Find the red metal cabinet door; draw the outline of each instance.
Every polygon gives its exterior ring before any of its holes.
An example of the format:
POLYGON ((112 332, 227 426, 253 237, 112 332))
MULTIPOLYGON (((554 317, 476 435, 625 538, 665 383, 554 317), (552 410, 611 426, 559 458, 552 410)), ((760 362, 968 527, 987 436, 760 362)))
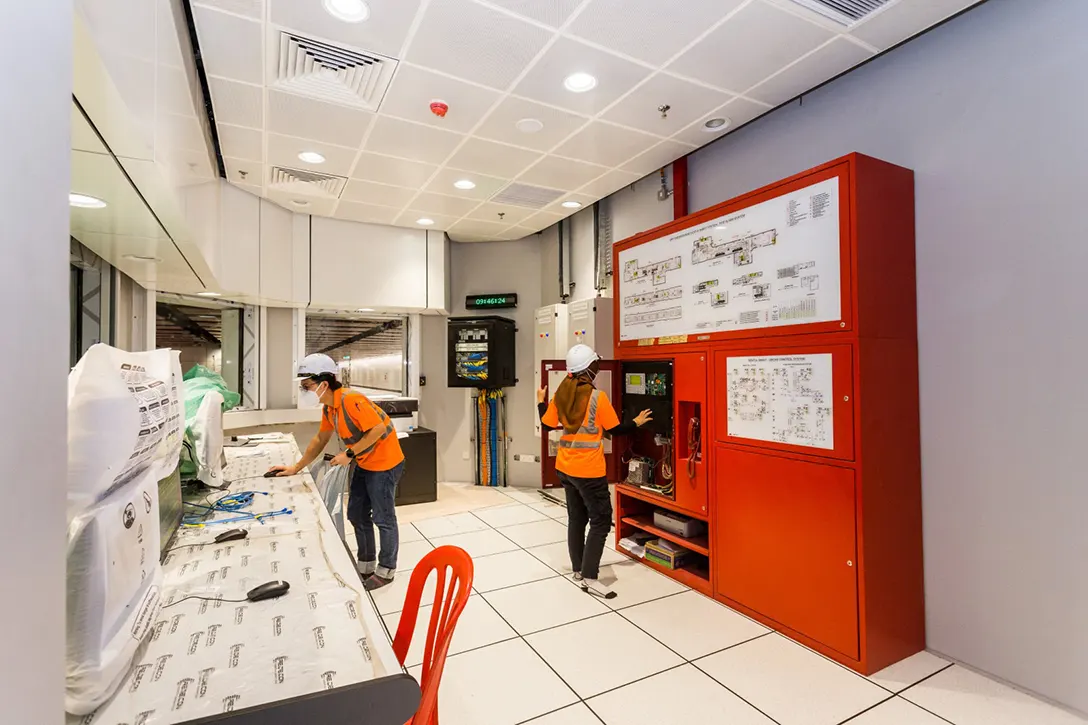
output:
POLYGON ((716 543, 717 593, 857 660, 859 655, 858 585, 856 559, 855 473, 850 469, 717 447, 716 543))
POLYGON ((677 506, 703 519, 708 515, 708 496, 706 467, 707 457, 702 453, 701 442, 706 436, 707 386, 707 374, 709 355, 705 353, 678 354, 674 359, 675 441, 675 501, 677 506), (693 456, 693 440, 698 437, 699 452, 695 457, 693 467, 695 476, 689 476, 688 459, 693 456), (692 430, 692 419, 698 421, 692 430))

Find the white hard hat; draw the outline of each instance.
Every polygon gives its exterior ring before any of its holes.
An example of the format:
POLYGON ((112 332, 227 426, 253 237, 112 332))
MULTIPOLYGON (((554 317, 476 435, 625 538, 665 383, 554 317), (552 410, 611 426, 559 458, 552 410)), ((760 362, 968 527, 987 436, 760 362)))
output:
POLYGON ((298 378, 303 378, 314 377, 323 374, 330 374, 335 376, 338 372, 338 365, 327 355, 318 353, 306 356, 301 363, 298 370, 298 378))
POLYGON ((595 362, 601 358, 589 346, 582 344, 578 344, 570 348, 566 356, 566 367, 568 372, 573 373, 579 373, 585 371, 595 362))

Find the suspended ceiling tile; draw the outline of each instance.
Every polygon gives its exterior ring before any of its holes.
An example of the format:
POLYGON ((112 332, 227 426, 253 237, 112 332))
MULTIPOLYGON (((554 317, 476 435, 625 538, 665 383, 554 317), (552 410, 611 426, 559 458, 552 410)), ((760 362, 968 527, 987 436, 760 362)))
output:
POLYGON ((563 219, 567 215, 546 211, 539 211, 526 219, 521 225, 534 228, 537 230, 543 230, 553 225, 563 219))
POLYGON ((448 161, 448 167, 476 172, 497 177, 514 178, 542 155, 537 152, 531 151, 471 137, 448 161))
POLYGON ((694 147, 675 141, 666 140, 630 161, 622 166, 623 170, 645 175, 659 170, 678 158, 692 152, 694 147))
POLYGON ((668 67, 670 71, 699 80, 729 91, 742 92, 765 79, 833 37, 832 32, 795 15, 758 1, 744 7, 723 24, 688 50, 668 67))
POLYGON ((342 200, 358 202, 364 202, 368 205, 380 205, 401 208, 413 198, 417 192, 412 189, 405 188, 367 181, 352 179, 347 184, 345 189, 341 195, 342 200))
POLYGON ((261 132, 253 129, 219 123, 217 131, 222 155, 259 162, 264 159, 263 148, 263 136, 261 132))
POLYGON ((499 223, 504 223, 508 225, 522 222, 535 212, 530 209, 510 205, 488 202, 481 205, 467 215, 468 219, 478 220, 499 223))
POLYGON ((577 188, 600 176, 608 170, 606 167, 566 158, 555 156, 546 156, 518 177, 518 182, 566 190, 577 188))
POLYGON ((574 35, 635 58, 660 66, 695 40, 717 21, 743 4, 744 0, 684 0, 682 9, 672 3, 659 0, 592 0, 587 7, 573 22, 568 32, 574 35))
POLYGON ((314 173, 335 175, 345 177, 349 175, 357 153, 355 149, 346 148, 310 140, 276 134, 268 134, 268 164, 309 171, 314 173), (326 158, 323 163, 315 164, 302 161, 298 155, 305 152, 317 152, 326 158))
POLYGON ((491 4, 501 7, 509 11, 555 28, 562 26, 584 0, 488 0, 491 4))
POLYGON ((267 130, 275 133, 320 141, 344 147, 359 148, 365 133, 373 119, 373 114, 363 111, 277 91, 268 90, 268 117, 267 130))
POLYGON ((360 222, 392 225, 400 213, 399 209, 373 204, 341 200, 334 213, 337 218, 360 222))
POLYGON ((210 76, 208 79, 216 122, 259 129, 263 128, 263 91, 261 87, 210 76))
POLYGON ((262 27, 261 23, 196 5, 193 9, 194 21, 199 34, 201 55, 207 74, 257 84, 263 83, 262 40, 262 27))
POLYGON ((654 76, 616 104, 603 115, 603 119, 661 136, 671 136, 682 129, 707 112, 732 99, 731 95, 665 74, 659 74, 654 76), (659 108, 663 104, 670 107, 664 117, 659 108))
POLYGON ((599 178, 578 189, 581 193, 598 198, 602 198, 624 187, 634 183, 640 179, 641 175, 616 169, 609 171, 599 178))
POLYGON ((155 142, 159 147, 173 150, 200 151, 207 152, 211 145, 205 135, 204 128, 196 117, 166 113, 160 113, 156 122, 157 137, 155 142))
POLYGON ((581 127, 588 121, 587 117, 508 95, 491 113, 479 128, 473 134, 476 136, 543 151, 547 151, 581 127), (527 133, 517 129, 517 122, 526 119, 534 119, 543 123, 543 128, 533 133, 527 133))
POLYGON ((980 2, 980 0, 914 0, 910 2, 903 1, 889 5, 865 19, 850 31, 852 35, 883 50, 897 44, 959 12, 980 2))
POLYGON ((609 167, 618 166, 660 142, 660 138, 639 131, 623 128, 599 121, 594 121, 556 149, 556 153, 562 156, 579 159, 609 167))
POLYGON ((521 225, 517 225, 506 232, 511 235, 511 240, 519 240, 540 233, 539 229, 533 227, 529 227, 521 225))
POLYGON ((427 191, 448 194, 455 194, 462 197, 480 200, 489 198, 507 185, 510 180, 454 169, 444 168, 435 175, 424 189, 427 191), (468 180, 476 184, 475 188, 468 190, 460 190, 454 184, 461 180, 468 180))
POLYGON ((472 219, 462 219, 456 223, 448 230, 451 236, 463 234, 468 235, 491 237, 495 236, 512 226, 510 222, 496 222, 472 219))
POLYGON ((367 142, 367 150, 376 151, 411 160, 435 164, 439 164, 446 159, 462 139, 461 135, 432 127, 383 116, 379 116, 367 142))
POLYGON ((397 226, 435 231, 445 231, 457 221, 458 217, 434 214, 426 214, 415 211, 405 211, 400 214, 395 222, 397 226), (417 223, 420 218, 426 218, 430 219, 434 222, 432 225, 424 226, 417 223))
POLYGON ((771 110, 771 107, 738 97, 721 107, 704 115, 689 126, 675 135, 673 140, 700 146, 708 143, 751 120, 771 110), (704 123, 715 118, 727 118, 727 125, 716 131, 707 131, 704 123))
POLYGON ((756 100, 776 105, 783 103, 872 57, 874 53, 843 37, 839 37, 818 49, 802 60, 751 90, 746 94, 756 100))
POLYGON ((353 178, 367 180, 415 189, 422 187, 439 167, 433 165, 364 152, 360 156, 352 174, 353 178))
POLYGON ((648 76, 653 70, 569 38, 561 38, 552 45, 513 90, 517 95, 588 115, 599 113, 648 76), (579 93, 567 90, 563 81, 573 73, 588 73, 596 78, 598 84, 591 90, 579 93))
POLYGON ((496 10, 465 0, 432 0, 408 51, 406 60, 416 65, 436 69, 495 88, 505 90, 524 70, 551 37, 551 32, 496 10))
POLYGON ((425 192, 418 195, 408 206, 408 210, 429 214, 436 214, 446 216, 460 217, 468 213, 480 204, 479 200, 469 198, 449 196, 430 192, 425 192))
POLYGON ((477 124, 500 97, 498 92, 439 75, 427 70, 406 65, 401 65, 379 109, 381 113, 441 128, 446 130, 467 133, 477 124), (440 117, 431 112, 430 105, 433 100, 440 100, 446 103, 449 109, 445 117, 440 117))
POLYGON ((286 209, 293 212, 310 214, 320 216, 332 216, 338 200, 334 198, 324 198, 288 193, 276 190, 270 190, 266 192, 265 197, 286 209))
POLYGON ((196 5, 205 6, 236 14, 243 15, 258 20, 262 19, 263 15, 265 0, 197 0, 196 5))
POLYGON ((265 166, 259 161, 232 158, 224 155, 224 164, 228 180, 239 185, 263 186, 266 180, 265 166))
POLYGON ((587 208, 597 201, 599 197, 580 193, 572 193, 564 196, 555 202, 546 207, 542 210, 558 214, 567 215, 576 213, 582 209, 587 208), (575 202, 581 206, 572 208, 564 207, 563 203, 575 202))
POLYGON ((395 57, 399 55, 420 5, 420 0, 369 0, 370 16, 365 22, 351 23, 338 20, 324 9, 322 0, 270 0, 271 9, 270 16, 272 23, 306 35, 346 45, 362 51, 369 51, 395 57))
MULTIPOLYGON (((164 66, 155 66, 156 85, 155 104, 158 109, 168 112, 192 116, 196 114, 197 108, 194 104, 194 95, 188 76, 183 69, 164 66)), ((201 104, 200 111, 203 116, 203 105, 201 104)))

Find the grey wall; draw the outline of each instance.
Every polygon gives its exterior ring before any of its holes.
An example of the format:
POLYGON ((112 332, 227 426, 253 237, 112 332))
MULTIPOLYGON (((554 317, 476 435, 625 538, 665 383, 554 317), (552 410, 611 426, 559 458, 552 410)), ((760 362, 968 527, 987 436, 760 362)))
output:
MULTIPOLYGON (((535 395, 533 388, 533 315, 541 300, 541 246, 537 234, 517 242, 467 244, 452 243, 450 281, 452 299, 451 313, 455 316, 468 314, 463 305, 467 295, 485 292, 518 292, 519 308, 495 313, 517 321, 516 370, 521 383, 507 391, 507 425, 510 436, 509 479, 513 485, 540 486, 540 464, 514 462, 514 454, 538 454, 539 442, 534 433, 535 395)), ((463 455, 471 451, 472 413, 469 390, 446 388, 446 319, 425 317, 423 321, 422 367, 428 383, 421 393, 420 410, 421 425, 437 431, 439 454, 439 476, 442 481, 465 482, 473 480, 473 466, 463 455)))
POLYGON ((1084 196, 1088 188, 1088 104, 1083 73, 1088 66, 1088 3, 1083 0, 992 0, 957 19, 718 142, 690 158, 691 209, 697 210, 855 150, 915 169, 923 469, 928 637, 931 648, 1088 712, 1088 484, 1079 452, 1088 436, 1088 389, 1083 372, 1088 350, 1084 309, 1088 230, 1084 196))
MULTIPOLYGON (((295 408, 296 404, 294 396, 294 390, 296 385, 294 365, 294 309, 267 307, 266 311, 267 359, 266 372, 267 378, 267 399, 265 407, 270 410, 295 408)), ((224 351, 227 340, 224 336, 224 351)))

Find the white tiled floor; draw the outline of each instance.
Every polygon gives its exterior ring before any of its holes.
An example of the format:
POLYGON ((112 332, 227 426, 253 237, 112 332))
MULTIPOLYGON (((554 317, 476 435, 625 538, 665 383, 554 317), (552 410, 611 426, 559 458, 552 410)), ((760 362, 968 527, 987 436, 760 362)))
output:
MULTIPOLYGON (((620 596, 606 604, 582 592, 571 580, 561 507, 543 503, 538 491, 520 489, 465 491, 452 488, 453 509, 426 503, 431 516, 405 515, 415 526, 401 526, 417 543, 403 539, 400 572, 395 582, 373 594, 389 628, 395 632, 412 565, 426 546, 459 545, 474 557, 474 592, 460 620, 443 676, 439 706, 443 725, 854 725, 1087 725, 1087 721, 925 652, 866 679, 608 548, 602 561, 601 580, 609 581, 620 596), (466 501, 479 504, 467 512, 466 501)), ((422 608, 409 660, 410 672, 417 676, 429 608, 422 608)))

